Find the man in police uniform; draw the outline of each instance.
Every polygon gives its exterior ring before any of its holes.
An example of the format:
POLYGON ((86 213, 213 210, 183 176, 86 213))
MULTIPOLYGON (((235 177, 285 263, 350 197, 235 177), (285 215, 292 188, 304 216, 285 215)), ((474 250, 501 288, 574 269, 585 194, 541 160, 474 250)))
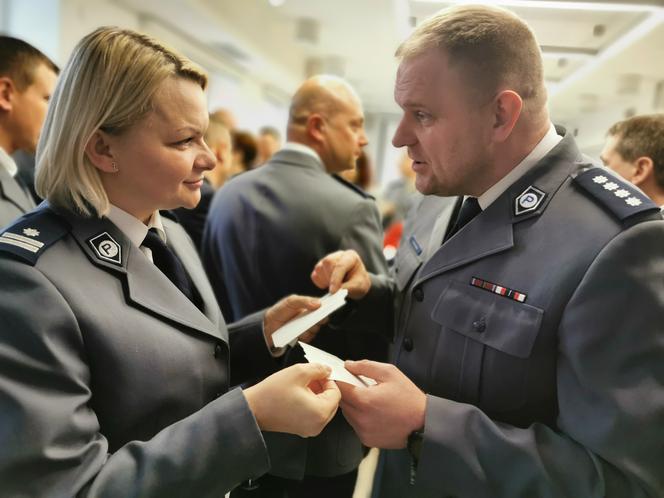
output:
MULTIPOLYGON (((387 271, 382 252, 382 234, 377 207, 373 198, 334 174, 353 167, 367 141, 364 130, 362 106, 353 89, 344 80, 328 76, 316 76, 304 82, 292 98, 287 134, 288 143, 262 167, 232 178, 216 195, 211 206, 203 240, 203 260, 225 317, 230 320, 240 319, 292 293, 321 294, 310 280, 311 269, 325 254, 340 249, 354 249, 361 255, 370 271, 381 274, 387 271)), ((273 476, 261 477, 260 488, 250 491, 250 496, 278 496, 286 489, 286 496, 352 497, 357 467, 363 456, 362 445, 339 412, 320 437, 308 440, 282 435, 269 435, 273 476)), ((324 327, 313 342, 315 346, 343 357, 387 359, 387 342, 381 335, 355 334, 324 327)), ((304 359, 298 346, 289 356, 285 363, 304 359)), ((231 371, 245 370, 253 365, 232 365, 231 371)), ((243 496, 242 490, 236 490, 233 495, 243 496)))
POLYGON ((7 36, 0 36, 0 229, 36 206, 29 190, 18 176, 18 169, 11 155, 18 150, 34 153, 45 115, 49 99, 54 87, 58 68, 40 51, 23 41, 7 36))
MULTIPOLYGON (((660 322, 664 313, 664 227, 658 207, 637 189, 589 162, 577 148, 571 135, 552 126, 547 113, 540 52, 531 31, 519 18, 503 9, 467 6, 446 10, 421 24, 396 53, 401 59, 394 96, 405 112, 392 142, 409 148, 419 192, 435 196, 456 195, 467 198, 456 210, 442 209, 436 226, 448 226, 429 237, 431 226, 413 225, 405 234, 397 256, 394 280, 370 277, 352 252, 331 254, 317 265, 312 278, 320 286, 336 290, 342 283, 356 299, 367 292, 367 303, 353 314, 354 326, 395 330, 395 365, 366 361, 346 363, 351 372, 375 378, 379 385, 362 389, 340 383, 343 413, 365 444, 384 448, 376 477, 374 497, 396 497, 655 497, 664 494, 664 333, 660 322), (396 328, 379 318, 388 316, 397 297, 396 328), (439 246, 429 258, 426 250, 432 241, 439 246)), ((435 219, 425 201, 417 215, 435 219)))
POLYGON ((606 141, 600 157, 605 165, 638 187, 659 206, 664 207, 664 114, 654 114, 637 116, 615 123, 608 131, 606 141))

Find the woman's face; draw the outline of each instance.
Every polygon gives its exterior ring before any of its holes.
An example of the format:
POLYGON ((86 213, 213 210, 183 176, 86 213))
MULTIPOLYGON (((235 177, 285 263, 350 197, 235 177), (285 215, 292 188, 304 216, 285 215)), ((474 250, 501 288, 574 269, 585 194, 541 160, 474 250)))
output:
POLYGON ((119 171, 101 176, 110 202, 143 221, 147 220, 155 210, 182 207, 193 208, 199 203, 204 171, 214 168, 216 159, 202 138, 208 125, 208 116, 204 92, 197 83, 183 78, 173 77, 161 84, 154 98, 153 109, 141 120, 121 135, 108 137, 110 152, 119 171))

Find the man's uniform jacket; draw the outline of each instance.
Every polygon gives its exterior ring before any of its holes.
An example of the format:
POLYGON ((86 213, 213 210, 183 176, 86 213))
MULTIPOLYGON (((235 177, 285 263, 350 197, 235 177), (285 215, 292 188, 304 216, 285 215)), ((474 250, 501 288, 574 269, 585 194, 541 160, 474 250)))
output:
MULTIPOLYGON (((203 262, 224 314, 229 320, 238 319, 272 304, 290 294, 319 295, 323 292, 312 283, 310 276, 315 264, 327 254, 342 249, 356 249, 372 273, 387 273, 387 267, 382 252, 382 234, 377 207, 373 198, 341 179, 328 174, 317 157, 298 151, 286 149, 276 153, 266 165, 234 177, 217 192, 211 206, 203 238, 203 262)), ((301 479, 304 475, 333 476, 348 473, 357 467, 363 456, 361 444, 340 412, 317 438, 306 439, 280 434, 269 434, 268 445, 273 466, 270 473, 286 478, 301 479)), ((324 326, 312 344, 343 358, 387 358, 387 343, 383 334, 357 334, 324 326)), ((232 365, 232 372, 254 369, 254 376, 265 372, 256 371, 256 364, 243 361, 244 365, 232 365)), ((297 347, 288 362, 299 356, 303 360, 301 348, 297 347)))
MULTIPOLYGON (((658 208, 637 189, 592 164, 580 154, 570 134, 564 140, 508 190, 425 260, 432 223, 441 211, 431 212, 431 198, 423 200, 415 222, 407 226, 397 255, 394 280, 375 278, 365 311, 358 308, 353 318, 357 326, 390 327, 378 319, 390 315, 386 301, 397 296, 394 363, 428 395, 423 444, 413 481, 410 485, 411 458, 407 450, 383 451, 376 478, 374 497, 419 497, 510 498, 521 497, 624 498, 664 496, 664 225, 658 208), (372 319, 361 321, 366 312, 372 319)), ((441 243, 443 233, 439 232, 433 246, 441 243)))
POLYGON ((16 219, 29 211, 35 207, 34 202, 30 196, 2 165, 0 165, 0 230, 16 219))
MULTIPOLYGON (((86 218, 54 210, 44 204, 0 233, 0 496, 73 497, 219 497, 243 480, 260 475, 270 467, 262 435, 240 389, 229 392, 229 335, 262 336, 260 323, 242 323, 226 327, 195 250, 181 226, 168 219, 163 220, 169 244, 182 261, 204 303, 202 313, 108 219, 86 218)), ((247 351, 241 342, 234 354, 270 357, 262 337, 255 351, 247 351)))

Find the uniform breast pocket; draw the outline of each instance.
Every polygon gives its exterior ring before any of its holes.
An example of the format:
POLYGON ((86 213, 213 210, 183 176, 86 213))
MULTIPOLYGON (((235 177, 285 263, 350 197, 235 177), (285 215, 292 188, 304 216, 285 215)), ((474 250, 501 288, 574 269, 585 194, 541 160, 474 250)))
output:
POLYGON ((438 373, 455 377, 456 396, 459 401, 473 403, 488 412, 498 412, 516 409, 525 402, 527 380, 530 356, 542 322, 543 310, 472 286, 468 283, 451 282, 439 299, 432 312, 432 319, 441 325, 441 336, 438 343, 434 376, 438 373), (440 364, 440 357, 448 359, 448 366, 440 364), (452 373, 449 365, 454 365, 456 372, 452 373))
POLYGON ((421 253, 422 249, 417 242, 414 242, 415 248, 406 240, 404 240, 396 255, 394 270, 395 280, 399 291, 403 291, 413 275, 422 263, 421 253), (420 254, 416 253, 419 249, 420 254))

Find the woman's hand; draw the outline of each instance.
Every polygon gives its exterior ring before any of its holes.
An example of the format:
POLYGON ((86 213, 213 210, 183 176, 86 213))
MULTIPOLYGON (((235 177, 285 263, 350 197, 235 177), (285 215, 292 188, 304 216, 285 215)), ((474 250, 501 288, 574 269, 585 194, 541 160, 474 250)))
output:
MULTIPOLYGON (((273 348, 272 334, 277 330, 288 322, 304 313, 312 311, 319 308, 321 304, 320 299, 316 298, 296 295, 291 295, 278 302, 267 310, 265 314, 263 328, 268 347, 273 348)), ((321 327, 328 320, 323 320, 312 327, 300 336, 299 340, 308 343, 313 339, 321 327)))
POLYGON ((317 364, 296 364, 272 375, 255 385, 244 390, 244 394, 261 430, 266 431, 291 433, 304 437, 310 437, 318 435, 335 414, 341 397, 340 392, 335 383, 327 378, 332 371, 328 367, 317 364))

